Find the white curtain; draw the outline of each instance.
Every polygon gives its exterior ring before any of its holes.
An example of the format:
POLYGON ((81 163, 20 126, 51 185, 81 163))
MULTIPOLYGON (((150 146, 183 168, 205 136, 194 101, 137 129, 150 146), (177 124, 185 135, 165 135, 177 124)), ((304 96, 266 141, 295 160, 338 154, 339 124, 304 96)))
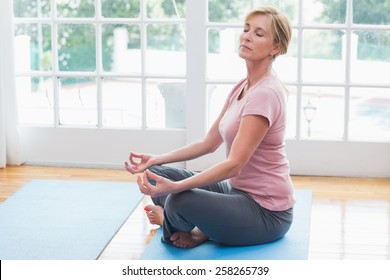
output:
POLYGON ((14 63, 13 25, 13 20, 12 22, 13 13, 12 0, 1 0, 0 3, 0 169, 8 165, 19 165, 23 163, 23 157, 21 140, 18 128, 17 101, 15 88, 14 63))

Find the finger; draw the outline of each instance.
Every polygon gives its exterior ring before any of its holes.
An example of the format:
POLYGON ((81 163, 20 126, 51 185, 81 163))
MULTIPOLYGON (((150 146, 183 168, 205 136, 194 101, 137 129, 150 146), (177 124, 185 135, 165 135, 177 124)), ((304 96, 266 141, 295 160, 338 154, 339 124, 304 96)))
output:
POLYGON ((140 176, 137 176, 137 183, 141 191, 142 193, 144 188, 142 180, 140 176))
POLYGON ((130 151, 130 156, 128 157, 138 157, 141 155, 132 151, 130 151))
POLYGON ((135 152, 130 152, 130 154, 129 159, 134 161, 134 158, 138 158, 141 159, 142 158, 142 154, 134 153, 135 152))
POLYGON ((136 173, 135 169, 133 169, 126 161, 125 163, 125 169, 131 173, 134 174, 136 173))
POLYGON ((141 157, 141 154, 140 153, 136 153, 131 151, 130 154, 130 156, 136 157, 140 158, 138 157, 141 157))
POLYGON ((137 183, 141 192, 142 193, 148 195, 149 193, 148 194, 148 189, 144 186, 143 182, 140 176, 137 176, 137 183))
POLYGON ((155 173, 154 173, 148 169, 146 169, 145 172, 147 176, 147 178, 149 178, 157 182, 157 181, 161 181, 162 177, 158 175, 155 173))
POLYGON ((156 180, 156 186, 152 185, 149 181, 148 173, 145 170, 143 177, 143 183, 145 188, 147 188, 148 194, 149 195, 152 197, 156 196, 158 192, 156 187, 158 186, 158 182, 156 180))
POLYGON ((131 157, 129 159, 131 164, 136 165, 139 163, 135 160, 133 159, 135 158, 131 157))
POLYGON ((153 187, 150 183, 148 179, 149 179, 147 172, 146 171, 143 173, 143 177, 144 185, 149 188, 152 187, 153 187))

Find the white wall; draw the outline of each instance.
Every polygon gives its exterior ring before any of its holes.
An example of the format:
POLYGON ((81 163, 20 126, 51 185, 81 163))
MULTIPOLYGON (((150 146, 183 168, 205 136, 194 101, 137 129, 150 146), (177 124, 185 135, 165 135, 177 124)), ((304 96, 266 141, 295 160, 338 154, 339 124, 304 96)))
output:
MULTIPOLYGON (((186 130, 172 130, 168 132, 164 130, 148 130, 144 131, 128 130, 101 130, 78 128, 49 128, 21 127, 22 136, 25 156, 28 164, 41 165, 91 167, 123 168, 123 163, 127 158, 130 151, 153 153, 163 153, 186 144, 186 130)), ((373 143, 317 141, 303 141, 287 140, 287 155, 291 165, 291 174, 298 175, 377 177, 390 177, 390 145, 386 143, 373 143)), ((196 160, 188 162, 186 167, 195 170, 202 170, 224 158, 224 151, 222 146, 215 154, 196 160)), ((185 167, 183 163, 175 166, 185 167)))
POLYGON ((143 131, 135 130, 95 129, 79 128, 52 128, 22 127, 21 130, 26 164, 39 165, 91 167, 99 167, 122 168, 124 161, 128 160, 129 151, 149 153, 163 153, 185 144, 185 131, 181 130, 170 130, 169 132, 161 130, 147 130, 143 131))

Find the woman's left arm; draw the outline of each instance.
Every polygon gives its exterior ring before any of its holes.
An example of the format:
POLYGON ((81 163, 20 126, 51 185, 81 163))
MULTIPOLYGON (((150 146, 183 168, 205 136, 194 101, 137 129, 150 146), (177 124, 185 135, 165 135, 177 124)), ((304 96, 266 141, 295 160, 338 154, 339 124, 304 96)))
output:
POLYGON ((153 197, 173 193, 177 193, 194 188, 199 187, 206 186, 216 182, 224 180, 239 175, 241 171, 262 141, 268 130, 269 126, 269 122, 267 118, 259 115, 247 115, 242 118, 238 132, 232 144, 229 155, 227 159, 193 176, 181 181, 174 182, 159 176, 149 171, 145 172, 142 179, 138 177, 138 184, 142 193, 149 195, 153 197), (151 185, 148 181, 148 178, 152 179, 156 181, 156 186, 151 185))

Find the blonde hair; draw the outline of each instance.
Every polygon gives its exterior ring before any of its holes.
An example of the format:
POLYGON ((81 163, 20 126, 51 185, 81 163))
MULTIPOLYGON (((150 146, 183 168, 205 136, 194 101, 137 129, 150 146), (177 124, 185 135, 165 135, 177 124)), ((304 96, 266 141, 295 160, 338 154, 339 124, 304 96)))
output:
POLYGON ((279 12, 278 10, 272 7, 259 7, 250 11, 247 15, 245 19, 246 21, 252 17, 256 15, 265 15, 269 17, 271 21, 271 25, 272 29, 271 32, 275 43, 279 44, 280 52, 275 56, 287 53, 290 42, 291 41, 292 31, 290 23, 287 17, 279 12))

